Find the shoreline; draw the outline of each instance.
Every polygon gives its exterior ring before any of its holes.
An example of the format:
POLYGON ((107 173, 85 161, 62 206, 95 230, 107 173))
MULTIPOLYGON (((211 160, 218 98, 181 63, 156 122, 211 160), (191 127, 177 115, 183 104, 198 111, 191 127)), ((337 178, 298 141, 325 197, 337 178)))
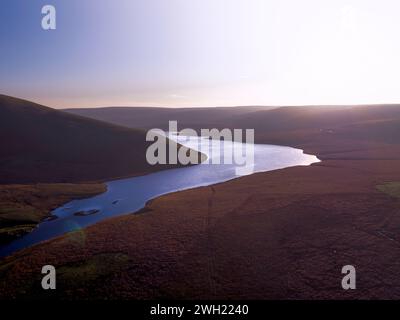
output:
MULTIPOLYGON (((400 298, 400 293, 387 287, 373 276, 378 273, 383 281, 400 285, 400 268, 395 262, 400 258, 400 251, 397 247, 398 206, 399 200, 377 189, 377 185, 390 181, 400 181, 400 146, 380 144, 379 154, 362 144, 336 140, 323 144, 316 139, 303 145, 302 150, 315 150, 328 151, 332 160, 320 156, 320 152, 311 152, 323 161, 306 167, 299 166, 255 174, 215 185, 171 193, 149 201, 141 211, 147 214, 132 214, 108 219, 82 230, 37 245, 5 258, 0 264, 4 280, 0 287, 0 298, 29 298, 33 291, 28 290, 23 293, 18 289, 33 285, 32 272, 45 263, 51 263, 61 268, 63 274, 59 280, 62 287, 57 294, 62 299, 105 299, 110 296, 119 299, 153 299, 162 297, 172 299, 354 299, 373 298, 378 289, 384 299, 400 298), (360 290, 344 293, 340 286, 341 265, 357 264, 357 272, 361 275, 360 290), (87 280, 80 271, 98 265, 99 269, 87 280), (354 159, 335 159, 332 155, 343 157, 343 151, 354 159), (348 152, 351 143, 355 151, 348 152)), ((43 293, 40 299, 47 299, 43 293)))
MULTIPOLYGON (((177 190, 173 190, 160 194, 154 196, 146 201, 142 207, 135 211, 122 213, 114 216, 106 217, 104 219, 94 222, 94 223, 84 227, 85 228, 92 226, 100 222, 126 215, 134 215, 141 214, 150 210, 148 208, 148 204, 160 197, 181 192, 183 191, 203 188, 207 187, 214 186, 221 184, 244 177, 244 176, 235 176, 223 181, 219 181, 215 183, 211 183, 206 185, 197 186, 183 187, 177 190)), ((1 257, 3 259, 7 257, 29 248, 58 238, 68 234, 68 233, 74 231, 69 231, 62 234, 41 241, 19 249, 1 257)), ((282 170, 292 167, 303 166, 309 166, 307 165, 296 165, 283 168, 274 169, 272 170, 268 169, 264 171, 256 171, 252 173, 245 176, 253 175, 259 173, 267 172, 271 171, 282 170)), ((100 194, 100 193, 86 197, 82 197, 74 199, 71 199, 60 206, 56 206, 53 210, 59 208, 61 208, 66 205, 71 201, 80 199, 85 198, 91 198, 92 196, 96 196, 100 194)), ((121 180, 130 179, 136 177, 136 176, 128 178, 107 181, 102 184, 107 189, 103 192, 107 192, 108 184, 114 181, 121 180)), ((263 145, 281 147, 285 148, 296 149, 303 154, 305 154, 304 150, 291 147, 287 146, 280 146, 268 144, 263 145)), ((158 172, 153 172, 139 177, 142 177, 156 173, 158 172)), ((40 221, 42 221, 47 217, 51 217, 50 213, 40 221)), ((315 163, 319 163, 321 161, 317 158, 315 163)), ((82 214, 78 215, 80 216, 84 215, 82 210, 82 214)), ((306 154, 310 156, 312 155, 306 154)))
POLYGON ((106 183, 81 183, 77 184, 69 183, 63 183, 51 184, 39 183, 37 184, 24 184, 0 185, 0 245, 5 246, 14 241, 29 233, 36 228, 39 223, 46 219, 51 217, 51 212, 56 208, 73 200, 85 198, 100 194, 107 191, 106 183))

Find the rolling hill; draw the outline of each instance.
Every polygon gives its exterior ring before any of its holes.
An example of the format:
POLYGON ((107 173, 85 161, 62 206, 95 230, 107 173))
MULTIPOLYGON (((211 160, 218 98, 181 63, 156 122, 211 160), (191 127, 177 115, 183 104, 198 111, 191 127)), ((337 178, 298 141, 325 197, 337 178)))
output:
POLYGON ((155 128, 168 129, 168 121, 173 120, 178 121, 178 129, 189 128, 199 129, 202 128, 208 128, 224 126, 229 126, 235 123, 236 119, 254 112, 259 112, 273 109, 273 107, 249 106, 242 106, 240 107, 224 107, 202 108, 169 108, 147 107, 115 107, 93 108, 82 108, 66 109, 62 110, 70 113, 129 127, 134 128, 141 128, 146 129, 155 128))
POLYGON ((187 108, 179 109, 127 107, 121 108, 117 107, 86 109, 68 109, 67 112, 130 127, 150 128, 155 127, 167 128, 169 120, 178 120, 178 125, 180 129, 188 127, 196 129, 203 128, 228 128, 255 129, 255 139, 257 143, 263 143, 285 145, 302 148, 311 153, 318 152, 321 159, 338 158, 337 152, 364 150, 360 157, 371 156, 371 152, 375 152, 377 157, 380 157, 378 149, 387 148, 400 142, 400 105, 348 105, 346 106, 299 106, 277 107, 239 107, 217 108, 187 108), (314 141, 311 146, 310 141, 314 141))
POLYGON ((145 139, 146 131, 130 129, 52 109, 32 102, 0 94, 0 183, 33 183, 80 182, 105 180, 148 173, 157 170, 168 168, 167 165, 156 167, 148 165, 145 157, 146 149, 149 144, 145 139))
POLYGON ((85 229, 85 246, 79 245, 80 234, 72 233, 22 251, 6 259, 0 266, 3 270, 3 280, 0 284, 0 298, 49 299, 121 299, 125 300, 178 299, 253 299, 257 300, 302 299, 400 299, 400 271, 400 218, 399 214, 400 194, 400 107, 382 106, 284 108, 241 115, 236 119, 241 126, 255 128, 257 140, 294 145, 311 151, 324 161, 308 166, 302 166, 255 174, 215 185, 165 195, 151 201, 141 213, 107 220, 85 229), (40 288, 41 275, 31 276, 45 264, 56 265, 62 271, 57 279, 60 287, 52 293, 45 292, 40 288), (341 283, 343 266, 351 264, 357 268, 357 290, 343 290, 341 283))
POLYGON ((303 130, 329 130, 333 128, 345 127, 350 125, 365 126, 386 126, 385 122, 400 121, 400 105, 368 105, 350 106, 300 106, 278 107, 230 107, 208 108, 163 108, 141 107, 118 107, 96 108, 65 109, 66 112, 132 128, 141 128, 145 129, 158 127, 167 128, 169 120, 177 120, 180 128, 188 127, 196 129, 203 128, 254 128, 261 136, 268 133, 287 132, 303 130))

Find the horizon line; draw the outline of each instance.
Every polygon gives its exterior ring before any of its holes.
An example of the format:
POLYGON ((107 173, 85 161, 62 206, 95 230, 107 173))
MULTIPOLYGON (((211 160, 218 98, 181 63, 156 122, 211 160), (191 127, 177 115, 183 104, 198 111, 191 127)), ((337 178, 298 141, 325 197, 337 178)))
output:
POLYGON ((47 107, 58 110, 83 109, 96 109, 119 108, 148 108, 171 109, 196 109, 219 108, 274 108, 307 107, 350 107, 373 106, 400 106, 400 102, 358 103, 332 104, 328 103, 320 104, 255 104, 227 105, 201 106, 186 106, 146 105, 142 106, 138 105, 118 105, 88 106, 68 107, 56 106, 49 104, 40 102, 39 99, 33 99, 15 96, 7 94, 0 93, 0 95, 27 101, 47 107))

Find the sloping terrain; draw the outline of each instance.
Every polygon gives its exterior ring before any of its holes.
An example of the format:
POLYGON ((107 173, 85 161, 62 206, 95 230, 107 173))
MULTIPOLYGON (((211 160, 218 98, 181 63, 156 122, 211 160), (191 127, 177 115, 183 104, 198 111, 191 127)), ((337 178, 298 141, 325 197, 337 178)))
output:
POLYGON ((49 217, 52 210, 69 201, 92 196, 106 191, 106 185, 101 183, 97 184, 65 184, 59 183, 57 184, 42 184, 20 185, 0 185, 0 246, 10 242, 30 232, 45 218, 49 217))
POLYGON ((154 171, 168 168, 170 166, 152 166, 148 164, 145 157, 147 148, 150 143, 145 141, 146 131, 126 128, 103 122, 74 115, 53 109, 27 101, 0 94, 0 183, 12 183, 65 182, 69 183, 111 179, 148 173, 154 171))
POLYGON ((193 129, 210 128, 255 129, 255 142, 273 144, 286 145, 304 148, 309 152, 317 152, 322 159, 338 159, 337 151, 344 152, 351 152, 363 150, 370 158, 372 153, 379 157, 379 149, 386 148, 385 152, 390 152, 391 146, 399 142, 400 132, 400 105, 360 105, 358 106, 307 106, 285 107, 243 107, 221 108, 185 108, 181 109, 153 108, 137 108, 133 107, 117 108, 69 109, 68 112, 79 114, 130 127, 149 128, 157 127, 167 128, 169 120, 178 120, 178 130, 188 127, 193 129))
POLYGON ((141 214, 115 218, 22 251, 3 260, 0 266, 0 298, 7 298, 120 299, 314 299, 400 299, 400 242, 399 231, 400 139, 397 123, 398 108, 373 106, 342 110, 299 111, 294 117, 287 109, 276 111, 275 120, 283 113, 292 118, 291 129, 268 132, 268 127, 258 139, 266 141, 280 141, 314 151, 323 161, 308 167, 297 167, 252 175, 213 186, 184 191, 160 197, 150 202, 141 214), (58 269, 57 291, 45 292, 40 288, 40 268, 45 264, 54 264, 58 269), (357 273, 357 289, 345 291, 341 286, 343 265, 354 265, 357 273))
POLYGON ((94 108, 83 108, 65 109, 66 112, 108 122, 133 128, 139 128, 148 129, 155 128, 168 129, 168 121, 177 120, 179 129, 188 128, 197 129, 219 127, 222 125, 230 127, 235 122, 237 118, 249 113, 273 109, 272 107, 243 106, 245 107, 224 107, 202 108, 167 108, 145 107, 116 107, 94 108))

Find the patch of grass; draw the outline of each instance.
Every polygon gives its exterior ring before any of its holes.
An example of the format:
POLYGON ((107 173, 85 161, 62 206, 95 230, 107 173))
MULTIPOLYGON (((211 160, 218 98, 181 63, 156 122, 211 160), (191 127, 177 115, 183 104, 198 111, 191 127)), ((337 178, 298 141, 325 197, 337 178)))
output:
POLYGON ((393 197, 398 198, 400 199, 400 182, 389 182, 379 185, 377 185, 377 189, 382 192, 387 194, 393 197))
MULTIPOLYGON (((81 291, 96 286, 97 283, 105 281, 109 278, 115 276, 115 274, 123 272, 131 268, 134 264, 131 258, 127 254, 120 252, 109 252, 105 253, 97 254, 84 259, 57 266, 57 290, 43 290, 41 287, 41 281, 43 276, 40 272, 40 267, 30 271, 30 276, 18 283, 18 287, 15 288, 14 297, 17 299, 48 300, 64 298, 65 293, 70 293, 76 290, 81 291)), ((3 279, 10 276, 10 272, 20 272, 15 267, 18 263, 18 257, 14 257, 11 261, 0 263, 0 278, 3 279)), ((96 299, 102 298, 101 296, 90 297, 96 299)), ((2 284, 0 280, 0 293, 2 289, 2 284)), ((5 281, 3 284, 8 285, 5 281)))
POLYGON ((8 203, 4 204, 0 203, 0 225, 9 222, 17 223, 26 222, 38 223, 43 217, 43 213, 36 209, 30 206, 16 205, 12 208, 8 203))
POLYGON ((0 243, 5 243, 11 241, 24 235, 31 232, 34 228, 35 228, 36 224, 28 224, 24 225, 16 225, 16 226, 0 228, 0 243))
POLYGON ((106 191, 106 187, 103 183, 93 184, 76 184, 61 183, 57 184, 12 185, 0 185, 0 245, 4 244, 17 238, 29 232, 44 218, 49 215, 50 211, 59 206, 71 200, 89 197, 106 191))
POLYGON ((96 255, 84 261, 70 265, 61 267, 57 270, 58 278, 61 282, 73 286, 82 286, 82 283, 87 283, 111 275, 128 267, 130 260, 128 255, 121 253, 105 253, 96 255))
POLYGON ((14 262, 15 262, 14 260, 6 263, 4 263, 4 262, 0 264, 0 277, 3 277, 6 273, 7 272, 12 268, 14 262))
POLYGON ((86 197, 90 195, 101 193, 106 191, 106 186, 100 183, 98 184, 76 184, 60 183, 58 184, 39 184, 35 185, 37 191, 37 195, 41 195, 42 197, 53 196, 57 196, 62 195, 72 197, 86 197))

